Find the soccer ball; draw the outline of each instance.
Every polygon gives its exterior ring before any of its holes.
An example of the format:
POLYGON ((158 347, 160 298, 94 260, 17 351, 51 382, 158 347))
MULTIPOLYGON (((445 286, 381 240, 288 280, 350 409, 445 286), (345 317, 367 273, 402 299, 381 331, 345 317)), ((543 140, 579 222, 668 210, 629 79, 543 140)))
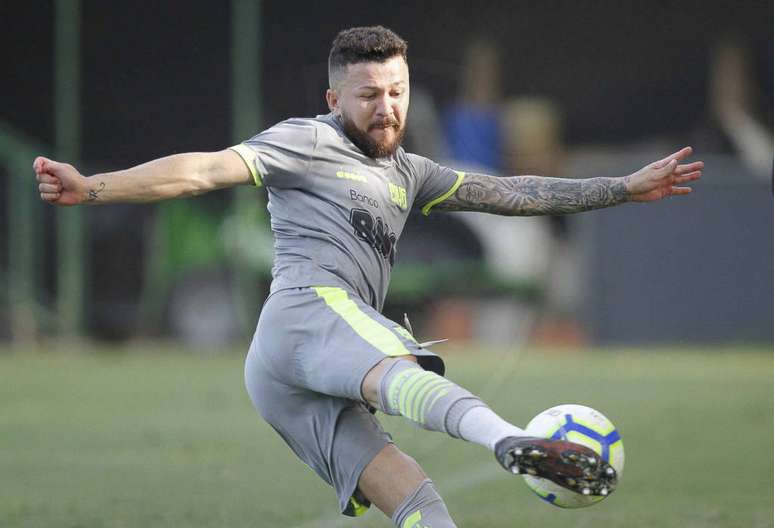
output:
MULTIPOLYGON (((589 447, 596 452, 616 470, 618 479, 622 476, 624 464, 624 449, 621 437, 614 425, 602 413, 586 406, 571 404, 563 404, 548 409, 535 416, 528 424, 525 431, 531 436, 569 441, 589 447)), ((585 496, 562 487, 548 480, 528 475, 523 475, 527 486, 546 502, 562 508, 579 508, 589 506, 603 500, 605 496, 585 496)))

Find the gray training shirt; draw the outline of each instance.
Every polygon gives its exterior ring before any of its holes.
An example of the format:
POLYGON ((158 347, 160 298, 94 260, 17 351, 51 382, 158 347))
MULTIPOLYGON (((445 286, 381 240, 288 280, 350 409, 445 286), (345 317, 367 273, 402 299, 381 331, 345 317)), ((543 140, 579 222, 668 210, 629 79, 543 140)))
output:
POLYGON ((390 271, 395 260, 397 243, 411 208, 419 207, 425 215, 436 205, 451 196, 462 182, 464 174, 439 165, 424 157, 407 153, 401 148, 390 158, 377 159, 369 158, 347 138, 337 118, 330 114, 313 118, 295 118, 284 121, 232 148, 245 160, 258 186, 265 185, 268 192, 271 226, 275 239, 272 291, 293 287, 318 286, 338 286, 351 291, 380 312, 389 284, 390 271))

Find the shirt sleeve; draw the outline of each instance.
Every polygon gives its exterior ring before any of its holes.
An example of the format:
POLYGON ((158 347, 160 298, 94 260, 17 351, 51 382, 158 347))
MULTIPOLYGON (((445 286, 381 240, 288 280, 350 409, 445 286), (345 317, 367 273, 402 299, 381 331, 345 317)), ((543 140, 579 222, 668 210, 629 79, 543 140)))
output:
POLYGON ((452 196, 462 183, 464 179, 465 173, 448 168, 424 157, 413 154, 408 154, 409 158, 417 171, 418 189, 414 202, 414 206, 420 208, 423 215, 428 216, 432 208, 452 196))
POLYGON ((277 124, 240 144, 229 148, 240 155, 250 171, 257 186, 270 186, 286 188, 300 187, 308 176, 309 166, 316 146, 317 128, 306 119, 291 119, 277 124))

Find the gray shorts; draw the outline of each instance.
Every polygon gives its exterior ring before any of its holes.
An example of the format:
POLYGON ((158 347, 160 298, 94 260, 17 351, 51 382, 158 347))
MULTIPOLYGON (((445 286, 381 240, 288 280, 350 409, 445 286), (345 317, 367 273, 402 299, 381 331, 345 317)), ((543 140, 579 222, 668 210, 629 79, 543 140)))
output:
POLYGON ((352 293, 336 287, 290 288, 272 293, 264 305, 245 365, 245 378, 247 390, 254 405, 262 416, 282 437, 292 450, 324 480, 335 488, 342 513, 353 515, 362 514, 369 505, 362 496, 356 495, 357 484, 364 467, 392 440, 367 407, 361 395, 361 385, 365 376, 375 365, 388 356, 415 355, 422 367, 443 374, 444 366, 439 357, 420 347, 403 327, 383 316, 352 293))

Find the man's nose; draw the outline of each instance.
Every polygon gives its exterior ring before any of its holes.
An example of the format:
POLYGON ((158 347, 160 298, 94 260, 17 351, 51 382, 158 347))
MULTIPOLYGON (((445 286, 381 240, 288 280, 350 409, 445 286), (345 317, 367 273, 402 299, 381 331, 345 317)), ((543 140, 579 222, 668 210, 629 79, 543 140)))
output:
POLYGON ((393 115, 392 99, 389 94, 383 94, 377 101, 376 114, 381 117, 392 117, 393 115))

